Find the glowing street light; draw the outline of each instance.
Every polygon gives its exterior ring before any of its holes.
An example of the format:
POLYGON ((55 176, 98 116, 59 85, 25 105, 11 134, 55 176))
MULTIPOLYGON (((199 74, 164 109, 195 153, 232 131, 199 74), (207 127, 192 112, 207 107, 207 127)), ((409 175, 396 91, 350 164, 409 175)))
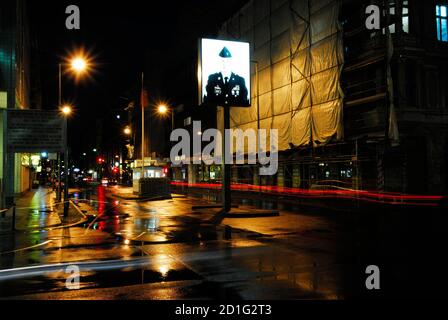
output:
POLYGON ((93 69, 92 57, 90 53, 84 49, 81 48, 69 54, 65 60, 65 64, 68 68, 68 71, 75 75, 78 78, 84 75, 89 76, 89 74, 93 69))
POLYGON ((158 108, 158 112, 162 115, 164 115, 168 112, 168 108, 164 105, 160 105, 158 108))
POLYGON ((62 105, 61 112, 62 112, 65 117, 66 115, 66 117, 71 115, 73 111, 73 108, 72 107, 68 105, 64 105, 63 107, 62 105))
POLYGON ((124 132, 125 135, 130 136, 132 134, 132 130, 128 127, 126 127, 123 132, 124 132))
POLYGON ((71 69, 75 72, 79 74, 85 72, 87 69, 88 64, 86 59, 82 57, 75 57, 71 62, 71 69))
POLYGON ((171 113, 172 127, 172 131, 174 131, 174 125, 175 127, 174 120, 174 111, 173 109, 169 109, 166 105, 162 104, 163 105, 159 105, 157 108, 158 113, 162 116, 165 116, 169 113, 171 113))

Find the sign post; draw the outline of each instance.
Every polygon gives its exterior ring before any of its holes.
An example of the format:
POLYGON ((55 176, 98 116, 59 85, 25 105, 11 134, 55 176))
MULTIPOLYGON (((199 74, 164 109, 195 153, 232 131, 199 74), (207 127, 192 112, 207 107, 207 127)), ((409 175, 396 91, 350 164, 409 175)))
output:
POLYGON ((222 192, 223 210, 223 214, 230 213, 231 209, 231 166, 228 157, 231 157, 232 155, 226 153, 230 149, 226 147, 231 144, 230 137, 227 133, 230 128, 230 107, 225 105, 224 109, 224 124, 223 129, 224 127, 223 141, 222 145, 223 149, 222 153, 223 155, 222 159, 223 163, 222 165, 223 171, 222 173, 223 177, 222 181, 223 185, 222 192))
MULTIPOLYGON (((69 157, 68 138, 66 133, 63 138, 64 142, 64 181, 64 216, 65 220, 68 216, 69 208, 69 165, 70 165, 69 161, 69 157)), ((68 120, 66 116, 64 119, 64 132, 67 133, 68 125, 68 120)))
POLYGON ((250 44, 246 42, 220 40, 212 39, 201 39, 199 46, 198 80, 199 94, 199 100, 202 104, 216 107, 222 105, 224 116, 222 154, 222 206, 224 214, 229 213, 231 209, 231 166, 233 156, 230 152, 231 138, 228 132, 231 124, 230 117, 230 113, 231 107, 251 107, 251 84, 250 53, 250 44))

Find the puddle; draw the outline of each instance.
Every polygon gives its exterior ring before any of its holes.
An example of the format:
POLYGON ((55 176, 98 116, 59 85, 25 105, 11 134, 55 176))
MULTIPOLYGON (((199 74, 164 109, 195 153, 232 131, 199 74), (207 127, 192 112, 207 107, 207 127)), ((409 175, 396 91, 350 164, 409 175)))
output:
MULTIPOLYGON (((102 289, 165 282, 170 282, 196 280, 203 280, 200 276, 194 272, 184 267, 173 269, 162 266, 157 270, 149 268, 129 269, 95 272, 82 272, 80 276, 81 290, 92 289, 102 289)), ((0 281, 0 297, 4 298, 31 294, 68 291, 66 287, 67 274, 59 272, 47 275, 14 280, 0 281)))
POLYGON ((169 231, 168 233, 174 242, 186 242, 191 243, 209 241, 216 241, 245 240, 264 237, 263 235, 258 233, 238 229, 234 229, 228 226, 205 225, 201 225, 197 227, 177 229, 169 231))

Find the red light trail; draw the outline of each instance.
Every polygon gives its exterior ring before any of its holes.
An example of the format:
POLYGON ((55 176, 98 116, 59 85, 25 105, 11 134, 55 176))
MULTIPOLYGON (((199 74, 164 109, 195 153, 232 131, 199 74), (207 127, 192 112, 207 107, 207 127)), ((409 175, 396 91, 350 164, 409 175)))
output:
MULTIPOLYGON (((258 186, 246 184, 232 184, 231 188, 235 191, 248 192, 261 192, 267 194, 289 196, 301 198, 324 199, 334 198, 335 199, 345 199, 354 200, 395 205, 432 206, 438 206, 444 198, 443 196, 427 195, 411 195, 386 192, 382 193, 369 191, 345 189, 331 190, 313 190, 272 186, 258 186)), ((172 186, 206 189, 221 189, 223 185, 219 184, 200 183, 192 184, 180 182, 172 182, 172 186)))

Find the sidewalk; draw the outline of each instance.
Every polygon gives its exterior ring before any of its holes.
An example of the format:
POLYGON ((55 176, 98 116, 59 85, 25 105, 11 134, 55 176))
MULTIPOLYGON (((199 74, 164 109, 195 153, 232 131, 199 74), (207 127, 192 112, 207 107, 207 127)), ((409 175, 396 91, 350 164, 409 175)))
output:
POLYGON ((38 188, 40 189, 30 191, 23 195, 16 198, 15 203, 16 204, 15 231, 13 231, 13 209, 9 210, 4 217, 0 216, 0 252, 8 252, 6 251, 28 246, 37 245, 44 238, 44 234, 53 229, 63 228, 85 222, 85 218, 81 214, 73 205, 70 205, 68 217, 64 220, 63 215, 63 203, 56 203, 56 193, 50 188, 38 188), (31 234, 37 235, 31 238, 31 234))
POLYGON ((22 196, 15 200, 16 206, 16 230, 23 231, 34 229, 42 229, 50 227, 54 227, 62 224, 62 221, 58 209, 63 209, 61 204, 57 205, 55 199, 57 194, 50 189, 44 188, 38 188, 40 189, 30 191, 23 196, 22 196))

